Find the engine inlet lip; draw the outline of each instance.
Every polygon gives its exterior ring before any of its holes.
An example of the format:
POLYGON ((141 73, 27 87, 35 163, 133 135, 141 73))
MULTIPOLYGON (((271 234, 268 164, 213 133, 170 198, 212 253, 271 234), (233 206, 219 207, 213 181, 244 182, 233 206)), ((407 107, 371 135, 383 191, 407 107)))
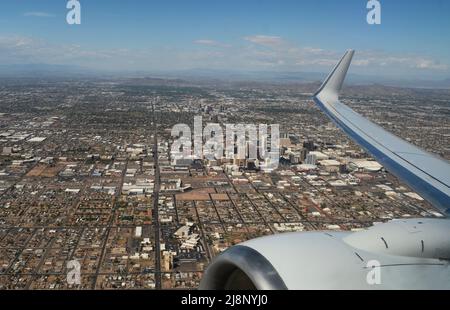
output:
POLYGON ((261 254, 252 248, 242 245, 238 245, 230 248, 217 257, 210 265, 207 269, 200 284, 199 289, 202 290, 207 289, 214 290, 223 288, 226 277, 238 268, 244 272, 258 290, 286 290, 288 289, 281 277, 271 263, 261 254))

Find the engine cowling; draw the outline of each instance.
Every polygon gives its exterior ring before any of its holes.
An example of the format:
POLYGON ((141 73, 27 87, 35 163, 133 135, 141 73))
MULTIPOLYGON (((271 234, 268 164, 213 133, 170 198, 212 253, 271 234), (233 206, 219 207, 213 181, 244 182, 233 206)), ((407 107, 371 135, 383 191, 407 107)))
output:
POLYGON ((239 289, 351 289, 450 289, 450 270, 448 257, 444 257, 450 248, 450 221, 438 219, 414 219, 394 221, 377 225, 365 231, 357 232, 306 232, 279 234, 250 240, 227 250, 216 258, 207 269, 200 285, 200 289, 239 289), (375 267, 380 276, 380 282, 369 281, 375 267), (430 248, 425 252, 421 239, 430 248), (389 242, 387 249, 384 242, 389 242))

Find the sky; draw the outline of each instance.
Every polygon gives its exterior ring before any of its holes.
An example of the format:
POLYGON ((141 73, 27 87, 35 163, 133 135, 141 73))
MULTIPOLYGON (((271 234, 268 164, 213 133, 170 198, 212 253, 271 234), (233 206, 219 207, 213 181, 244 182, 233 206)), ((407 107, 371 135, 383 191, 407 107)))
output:
POLYGON ((147 1, 137 0, 81 0, 81 25, 70 25, 66 23, 67 0, 16 0, 0 2, 0 65, 23 64, 53 64, 74 65, 94 69, 119 71, 123 70, 164 71, 198 69, 207 69, 240 71, 327 72, 347 49, 356 49, 356 55, 351 69, 353 73, 391 77, 407 78, 440 79, 450 78, 450 0, 381 0, 381 25, 370 25, 366 22, 367 0, 279 0, 275 1, 255 0, 181 0, 147 1))

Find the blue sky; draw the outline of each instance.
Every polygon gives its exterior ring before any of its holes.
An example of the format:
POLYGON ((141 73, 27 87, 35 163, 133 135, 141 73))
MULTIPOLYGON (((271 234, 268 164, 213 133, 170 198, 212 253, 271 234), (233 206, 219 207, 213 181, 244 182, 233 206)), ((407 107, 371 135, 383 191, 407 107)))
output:
POLYGON ((262 1, 174 0, 158 1, 126 0, 80 0, 82 7, 82 25, 70 25, 66 23, 66 0, 16 0, 0 2, 0 64, 35 63, 69 64, 101 69, 124 70, 180 70, 198 68, 259 71, 328 71, 330 67, 347 48, 358 50, 352 70, 357 73, 398 77, 450 78, 450 1, 438 0, 421 1, 417 0, 380 0, 382 7, 382 24, 375 26, 366 24, 366 0, 294 0, 262 1))

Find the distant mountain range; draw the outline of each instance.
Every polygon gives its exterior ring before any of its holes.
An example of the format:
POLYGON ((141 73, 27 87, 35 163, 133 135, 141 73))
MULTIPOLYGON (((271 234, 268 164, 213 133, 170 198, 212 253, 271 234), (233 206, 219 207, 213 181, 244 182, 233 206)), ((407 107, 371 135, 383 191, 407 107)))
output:
MULTIPOLYGON (((258 82, 283 83, 308 83, 321 81, 326 77, 326 73, 316 72, 288 72, 266 71, 251 71, 245 72, 226 70, 202 69, 195 69, 171 71, 116 71, 96 70, 85 68, 79 66, 46 64, 20 64, 16 65, 0 65, 0 77, 28 78, 47 77, 67 78, 112 77, 120 78, 121 77, 129 78, 152 77, 166 79, 186 79, 193 78, 197 80, 253 81, 258 82)), ((393 78, 365 75, 352 74, 348 74, 348 84, 358 85, 379 84, 389 86, 419 88, 439 88, 450 89, 450 78, 439 80, 428 80, 393 78)))
MULTIPOLYGON (((308 83, 322 81, 326 78, 327 73, 315 72, 288 72, 266 71, 257 71, 243 72, 219 70, 199 69, 190 69, 192 70, 178 71, 165 73, 164 75, 170 77, 177 77, 181 78, 194 77, 212 78, 219 79, 243 81, 253 81, 277 83, 308 83)), ((349 74, 347 78, 348 83, 355 85, 361 85, 380 84, 388 86, 422 88, 441 88, 450 89, 450 78, 442 80, 426 80, 394 78, 355 74, 349 74)))
POLYGON ((92 76, 98 74, 96 71, 85 68, 78 66, 67 65, 47 64, 14 64, 12 65, 0 65, 0 77, 15 77, 13 78, 24 77, 30 78, 39 77, 61 77, 68 76, 72 77, 77 76, 92 76))

